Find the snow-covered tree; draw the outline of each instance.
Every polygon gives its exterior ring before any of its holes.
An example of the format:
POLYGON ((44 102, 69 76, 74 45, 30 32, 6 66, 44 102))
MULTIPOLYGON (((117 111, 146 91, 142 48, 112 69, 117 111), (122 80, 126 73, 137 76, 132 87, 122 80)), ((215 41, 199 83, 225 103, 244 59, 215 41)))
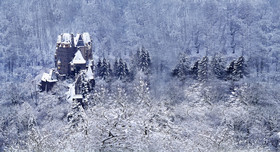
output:
POLYGON ((247 76, 248 72, 247 69, 247 65, 245 64, 245 60, 243 56, 242 56, 238 58, 234 64, 234 69, 232 73, 233 75, 233 80, 237 81, 241 79, 245 76, 247 76))
POLYGON ((97 64, 96 71, 97 76, 104 80, 109 81, 112 79, 112 74, 113 72, 111 68, 110 62, 108 62, 104 57, 102 62, 100 59, 97 64))
POLYGON ((141 104, 145 104, 149 106, 151 101, 150 96, 150 92, 149 83, 143 74, 142 72, 142 74, 140 73, 138 78, 136 79, 135 80, 135 95, 134 97, 136 102, 140 103, 141 104))
POLYGON ((99 58, 97 63, 95 73, 97 78, 98 75, 98 78, 101 74, 102 68, 102 62, 100 58, 99 58))
POLYGON ((205 58, 204 56, 198 64, 198 80, 202 82, 206 82, 208 79, 209 69, 208 65, 209 67, 208 62, 208 58, 206 55, 205 58))
POLYGON ((215 55, 212 60, 211 63, 211 70, 212 74, 213 74, 219 79, 224 80, 226 78, 225 63, 221 57, 216 55, 215 55))
POLYGON ((141 71, 145 73, 146 74, 150 74, 151 72, 151 59, 148 51, 143 47, 141 47, 138 51, 137 49, 136 55, 135 53, 132 63, 133 61, 133 67, 136 68, 137 71, 136 71, 134 71, 135 75, 138 71, 141 71))
POLYGON ((232 80, 233 78, 233 74, 234 68, 235 60, 231 62, 230 63, 228 67, 226 67, 226 73, 227 77, 226 80, 232 80))
POLYGON ((87 116, 86 116, 84 108, 83 108, 81 103, 76 99, 74 99, 72 103, 71 111, 68 113, 67 118, 69 125, 70 128, 75 130, 76 131, 85 132, 83 133, 87 134, 87 116))
POLYGON ((199 61, 196 61, 192 67, 191 66, 191 71, 190 72, 193 78, 197 80, 198 78, 198 73, 199 61))
POLYGON ((173 76, 178 77, 181 81, 185 81, 190 75, 190 63, 187 57, 186 56, 182 56, 179 62, 179 63, 175 68, 174 70, 173 68, 172 74, 173 76))
POLYGON ((114 74, 117 79, 124 80, 122 81, 128 80, 128 79, 130 75, 127 65, 126 61, 125 63, 120 57, 119 61, 116 60, 114 64, 114 74))

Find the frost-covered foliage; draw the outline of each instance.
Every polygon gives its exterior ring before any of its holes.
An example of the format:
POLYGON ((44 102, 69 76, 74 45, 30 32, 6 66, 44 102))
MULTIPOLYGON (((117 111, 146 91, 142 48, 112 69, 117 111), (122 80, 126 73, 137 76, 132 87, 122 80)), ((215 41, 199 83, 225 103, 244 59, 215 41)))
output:
POLYGON ((98 0, 46 0, 0 0, 0 6, 0 108, 0 151, 214 151, 280 151, 280 99, 279 90, 280 72, 279 68, 280 16, 278 0, 183 0, 140 0, 136 1, 98 0), (71 93, 75 79, 59 80, 49 92, 39 92, 38 84, 43 73, 54 66, 54 54, 57 35, 64 32, 89 32, 93 40, 94 69, 88 73, 94 73, 95 85, 89 85, 82 76, 81 90, 83 101, 72 100, 71 93))
POLYGON ((205 83, 199 83, 193 82, 183 86, 178 85, 174 82, 169 83, 170 88, 161 94, 161 98, 154 98, 144 74, 139 73, 132 85, 117 80, 109 86, 104 80, 97 81, 96 91, 88 101, 88 107, 84 108, 77 102, 68 102, 65 94, 59 94, 65 92, 69 82, 59 82, 51 92, 38 94, 36 105, 31 99, 18 104, 7 103, 1 106, 9 111, 1 113, 2 126, 1 139, 5 145, 1 146, 7 150, 51 151, 55 150, 62 151, 128 151, 132 150, 147 151, 232 151, 239 150, 266 151, 277 150, 279 141, 279 97, 275 88, 279 85, 268 85, 264 83, 245 83, 235 84, 232 90, 230 82, 222 81, 217 81, 205 83))

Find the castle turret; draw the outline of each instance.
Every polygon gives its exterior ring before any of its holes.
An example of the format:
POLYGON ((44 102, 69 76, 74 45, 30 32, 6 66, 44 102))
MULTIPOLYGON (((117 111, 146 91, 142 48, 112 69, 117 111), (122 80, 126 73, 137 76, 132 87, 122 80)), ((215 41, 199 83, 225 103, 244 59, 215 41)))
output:
POLYGON ((69 64, 73 58, 76 51, 76 49, 74 46, 74 41, 73 43, 74 37, 74 35, 72 38, 72 35, 68 33, 65 33, 58 36, 57 44, 55 56, 55 64, 60 75, 69 75, 70 73, 70 64, 69 64))

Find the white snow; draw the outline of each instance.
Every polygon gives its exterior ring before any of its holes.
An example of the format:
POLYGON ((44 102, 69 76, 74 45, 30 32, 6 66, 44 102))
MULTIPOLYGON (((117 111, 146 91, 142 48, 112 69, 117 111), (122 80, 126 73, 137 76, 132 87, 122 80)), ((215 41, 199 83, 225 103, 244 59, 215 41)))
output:
POLYGON ((91 42, 90 35, 87 31, 86 33, 83 33, 82 36, 84 43, 88 43, 91 42))
POLYGON ((60 39, 62 39, 60 34, 59 36, 58 34, 57 43, 61 43, 62 40, 60 39))
POLYGON ((42 81, 46 82, 49 78, 49 74, 47 73, 43 73, 43 75, 41 79, 42 81))
POLYGON ((81 95, 74 95, 72 99, 82 99, 84 97, 81 95))
POLYGON ((62 33, 64 34, 58 35, 57 42, 58 43, 69 43, 67 44, 71 43, 71 34, 67 33, 62 33))
POLYGON ((87 80, 91 80, 94 79, 92 70, 90 66, 89 66, 87 71, 86 74, 86 78, 87 80))
POLYGON ((57 82, 58 81, 55 74, 53 69, 51 69, 49 73, 43 73, 42 79, 41 80, 45 82, 57 82))
POLYGON ((71 41, 71 34, 67 33, 63 33, 62 36, 62 42, 66 43, 70 43, 71 41))
POLYGON ((70 84, 68 85, 69 89, 65 94, 67 95, 67 99, 69 103, 71 103, 73 98, 75 95, 75 85, 74 84, 70 84))
POLYGON ((280 140, 280 132, 278 132, 277 135, 280 140))
POLYGON ((75 54, 75 56, 71 62, 73 64, 86 64, 86 61, 83 57, 79 49, 75 54))
POLYGON ((80 34, 78 33, 74 38, 74 45, 76 46, 78 42, 80 34))
MULTIPOLYGON (((76 46, 78 42, 80 35, 82 35, 82 40, 83 38, 84 43, 88 43, 91 42, 90 35, 88 32, 84 32, 86 33, 80 34, 78 33, 74 38, 74 45, 76 46)), ((72 39, 71 41, 71 34, 67 33, 62 33, 64 34, 59 35, 57 39, 57 43, 69 43, 67 44, 71 43, 72 39)))

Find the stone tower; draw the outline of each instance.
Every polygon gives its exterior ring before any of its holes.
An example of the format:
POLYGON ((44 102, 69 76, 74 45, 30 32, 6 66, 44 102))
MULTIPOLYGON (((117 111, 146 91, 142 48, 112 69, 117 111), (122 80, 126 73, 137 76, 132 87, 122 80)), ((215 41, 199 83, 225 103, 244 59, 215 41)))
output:
POLYGON ((77 34, 74 38, 74 34, 64 33, 60 35, 59 35, 57 40, 55 58, 55 65, 59 74, 59 75, 66 76, 72 75, 74 72, 78 72, 74 66, 79 65, 78 70, 80 70, 84 69, 90 65, 91 65, 92 59, 92 41, 90 37, 89 33, 77 34), (82 57, 85 61, 84 65, 78 64, 74 64, 73 60, 75 57, 75 53, 77 56, 77 51, 79 51, 82 56, 82 57))

